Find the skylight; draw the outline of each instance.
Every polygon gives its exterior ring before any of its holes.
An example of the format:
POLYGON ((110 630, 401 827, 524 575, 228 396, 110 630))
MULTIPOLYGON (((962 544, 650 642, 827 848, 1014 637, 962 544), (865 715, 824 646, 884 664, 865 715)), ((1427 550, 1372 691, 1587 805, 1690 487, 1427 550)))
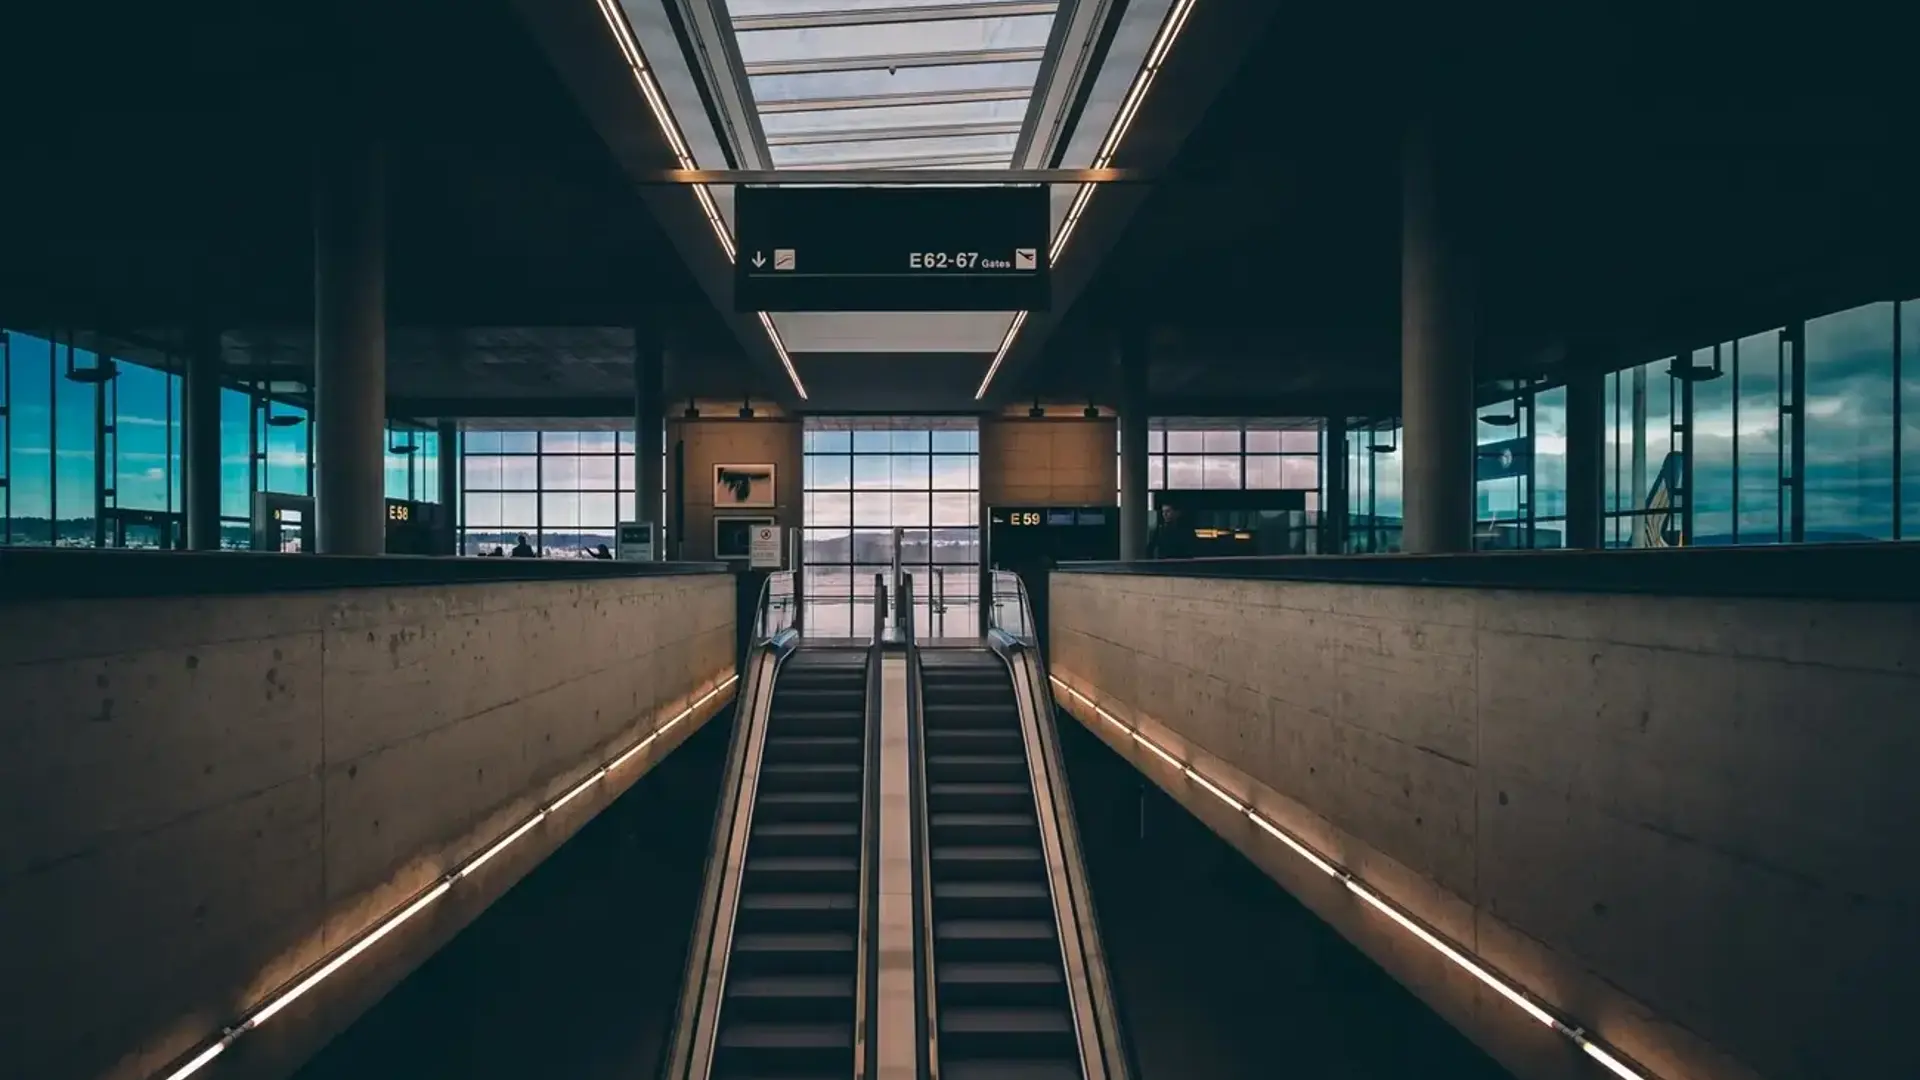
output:
POLYGON ((858 168, 909 169, 936 167, 1010 168, 1058 4, 1047 0, 728 0, 728 10, 773 167, 780 169, 858 168))

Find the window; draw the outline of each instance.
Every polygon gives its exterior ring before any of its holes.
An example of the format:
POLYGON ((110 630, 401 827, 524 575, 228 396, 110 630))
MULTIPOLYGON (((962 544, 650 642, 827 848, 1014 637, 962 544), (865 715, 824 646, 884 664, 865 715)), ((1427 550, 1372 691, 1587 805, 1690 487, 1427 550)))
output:
MULTIPOLYGON (((636 500, 633 431, 591 430, 497 431, 468 430, 461 433, 461 554, 478 555, 498 549, 509 553, 522 533, 542 557, 583 558, 602 544, 614 549, 618 522, 632 519, 636 500)), ((437 433, 421 432, 413 437, 434 449, 413 455, 437 464, 437 433)), ((427 490, 437 490, 438 474, 434 468, 419 469, 417 483, 427 490)), ((661 451, 664 464, 665 438, 663 431, 661 451)))
POLYGON ((1827 541, 1893 539, 1894 415, 1894 340, 1896 305, 1882 301, 1808 320, 1805 326, 1805 539, 1827 541))
POLYGON ((926 636, 977 634, 980 544, 978 513, 978 431, 973 421, 932 426, 829 419, 809 420, 805 434, 803 567, 804 625, 807 635, 827 638, 866 637, 871 635, 875 576, 891 569, 894 528, 903 528, 902 560, 914 577, 916 627, 926 636))

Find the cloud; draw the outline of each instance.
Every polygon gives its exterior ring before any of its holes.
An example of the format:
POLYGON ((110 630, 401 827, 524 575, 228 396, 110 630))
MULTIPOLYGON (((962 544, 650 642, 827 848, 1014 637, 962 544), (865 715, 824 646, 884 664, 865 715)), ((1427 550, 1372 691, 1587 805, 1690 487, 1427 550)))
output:
POLYGON ((166 470, 162 468, 155 467, 146 469, 142 475, 148 480, 161 481, 166 479, 167 475, 166 470))

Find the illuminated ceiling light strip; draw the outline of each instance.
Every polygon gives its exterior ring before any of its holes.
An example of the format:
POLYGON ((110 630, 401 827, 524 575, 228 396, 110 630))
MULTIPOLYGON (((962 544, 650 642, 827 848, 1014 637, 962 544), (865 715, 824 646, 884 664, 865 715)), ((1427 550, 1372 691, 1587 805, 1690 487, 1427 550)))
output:
MULTIPOLYGON (((1118 113, 1091 168, 1109 168, 1124 137, 1145 99, 1154 79, 1191 13, 1196 0, 1178 0, 1163 20, 1160 30, 1118 113)), ((1083 184, 1075 194, 1067 214, 1049 249, 1049 265, 1058 263, 1082 215, 1092 198, 1096 185, 1083 184)), ((1007 336, 1003 339, 975 396, 975 400, 983 399, 1024 323, 1026 313, 1022 312, 1016 319, 1007 336)))
POLYGON ((775 349, 777 355, 788 374, 802 400, 807 400, 808 396, 787 349, 769 313, 759 311, 758 317, 775 349))
POLYGON ((1564 1036, 1622 1080, 1656 1080, 1651 1074, 1631 1067, 1576 1025, 1557 1017, 1510 981, 1472 955, 1434 932, 1369 884, 1316 851, 1257 810, 1226 792, 1223 788, 1149 739, 1136 727, 1121 720, 1056 675, 1049 675, 1049 682, 1173 766, 1200 787, 1247 817, 1251 822, 1279 840, 1316 869, 1341 881, 1345 887, 1407 932, 1479 980, 1540 1023, 1564 1036))
POLYGON ((1023 311, 1016 313, 996 351, 992 362, 975 394, 975 400, 982 399, 1009 351, 1012 344, 1028 316, 1028 312, 1023 311))
MULTIPOLYGON (((680 169, 690 171, 697 170, 697 165, 660 88, 646 63, 628 22, 614 0, 596 0, 597 5, 612 33, 662 133, 667 139, 680 169)), ((703 214, 721 246, 729 263, 736 262, 737 250, 732 235, 709 188, 703 184, 693 185, 694 194, 703 214)), ((805 387, 770 320, 762 312, 760 320, 799 397, 804 401, 808 398, 805 387)))
POLYGON ((587 777, 557 799, 540 808, 518 826, 440 878, 424 892, 354 939, 350 945, 287 989, 274 995, 173 1071, 164 1075, 166 1080, 184 1080, 201 1070, 248 1032, 259 1027, 446 894, 459 881, 465 879, 668 730, 689 717, 740 680, 738 673, 732 673, 664 724, 617 757, 589 773, 587 777))

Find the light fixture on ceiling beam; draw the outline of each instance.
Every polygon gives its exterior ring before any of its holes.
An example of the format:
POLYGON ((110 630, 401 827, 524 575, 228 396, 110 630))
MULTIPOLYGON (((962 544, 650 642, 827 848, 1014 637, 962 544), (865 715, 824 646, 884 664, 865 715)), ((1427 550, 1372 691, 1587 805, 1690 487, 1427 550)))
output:
POLYGON ((1690 360, 1683 362, 1677 358, 1669 365, 1668 374, 1677 381, 1695 383, 1717 380, 1725 374, 1722 365, 1720 347, 1716 345, 1713 351, 1713 360, 1711 364, 1697 364, 1690 360))
MULTIPOLYGON (((681 169, 696 170, 698 165, 666 102, 664 94, 646 62, 631 28, 617 0, 596 0, 596 4, 613 34, 633 77, 681 169)), ((729 262, 734 262, 737 254, 732 235, 709 188, 698 183, 693 190, 702 212, 729 262)), ((806 401, 808 394, 789 353, 768 315, 762 311, 758 319, 799 398, 806 401)))
POLYGON ((81 365, 77 363, 75 348, 70 335, 65 344, 67 353, 64 376, 67 380, 77 383, 91 385, 103 384, 117 377, 118 371, 117 364, 110 357, 94 352, 94 362, 89 365, 81 365))
POLYGON ((265 405, 264 423, 270 427, 286 428, 296 426, 304 422, 304 417, 297 414, 284 412, 275 413, 273 407, 274 403, 272 397, 267 397, 265 405))
POLYGON ((739 418, 744 419, 751 419, 755 417, 755 411, 751 404, 750 395, 743 397, 743 403, 738 413, 739 418))
POLYGON ((700 418, 700 413, 694 400, 690 397, 686 407, 683 411, 682 415, 684 419, 692 420, 700 418))
MULTIPOLYGON (((1146 59, 1136 76, 1092 165, 1096 170, 1111 167, 1117 149, 1138 112, 1155 78, 1192 11, 1196 0, 1176 0, 1164 19, 1146 59)), ((1097 186, 1084 183, 1075 194, 1066 216, 1049 249, 1049 264, 1057 264, 1097 186)), ((983 399, 1026 320, 1027 312, 1019 312, 995 353, 974 400, 983 399)))
POLYGON ((1045 411, 1037 396, 1036 396, 1028 412, 1029 418, 1038 419, 1045 417, 1045 411))

